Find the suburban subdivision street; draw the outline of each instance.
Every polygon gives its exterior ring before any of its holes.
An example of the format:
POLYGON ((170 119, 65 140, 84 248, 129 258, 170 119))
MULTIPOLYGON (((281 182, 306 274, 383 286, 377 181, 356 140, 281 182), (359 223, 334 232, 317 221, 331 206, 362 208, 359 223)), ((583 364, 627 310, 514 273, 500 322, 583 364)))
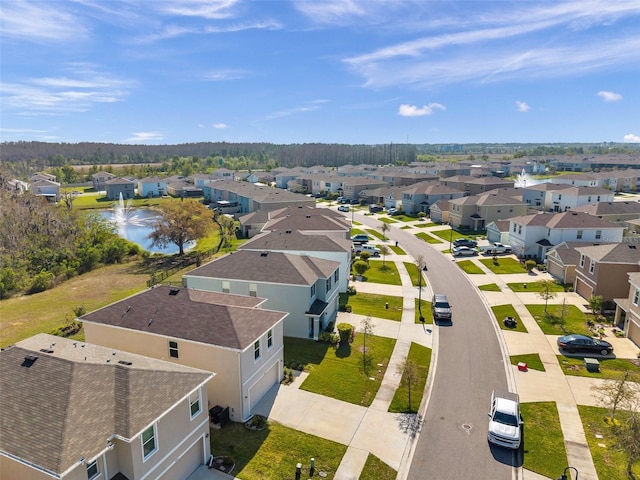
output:
MULTIPOLYGON (((455 263, 412 234, 392 227, 386 235, 393 241, 398 241, 401 247, 414 258, 422 257, 427 266, 426 276, 434 292, 446 294, 453 308, 453 321, 451 325, 439 325, 437 355, 429 397, 418 439, 415 445, 406 477, 410 480, 425 479, 443 480, 474 479, 510 480, 517 477, 521 461, 516 452, 491 446, 487 443, 487 427, 490 398, 493 388, 508 390, 513 381, 507 382, 510 369, 506 367, 497 329, 481 296, 455 263)), ((359 216, 358 220, 368 227, 378 230, 381 222, 367 216, 359 216)))

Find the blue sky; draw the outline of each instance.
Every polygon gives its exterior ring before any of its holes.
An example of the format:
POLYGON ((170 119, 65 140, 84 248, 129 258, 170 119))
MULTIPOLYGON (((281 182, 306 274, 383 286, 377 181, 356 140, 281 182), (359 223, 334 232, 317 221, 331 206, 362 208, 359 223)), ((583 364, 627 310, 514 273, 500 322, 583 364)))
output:
POLYGON ((570 142, 640 142, 640 1, 475 1, 327 0, 293 1, 195 0, 67 0, 3 0, 0 10, 0 140, 5 141, 98 142, 162 144, 208 141, 294 143, 379 144, 383 143, 570 142))

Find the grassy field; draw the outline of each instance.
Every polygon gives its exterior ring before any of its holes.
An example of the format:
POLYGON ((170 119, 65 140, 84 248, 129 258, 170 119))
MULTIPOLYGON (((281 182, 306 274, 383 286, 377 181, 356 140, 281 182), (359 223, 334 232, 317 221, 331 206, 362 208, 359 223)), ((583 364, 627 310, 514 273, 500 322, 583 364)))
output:
MULTIPOLYGON (((578 405, 578 408, 581 419, 594 464, 599 480, 617 480, 627 478, 626 469, 626 458, 623 453, 612 447, 615 440, 611 428, 602 420, 611 413, 606 409, 602 408, 578 405)), ((640 478, 640 463, 636 462, 633 468, 634 478, 640 478)), ((623 420, 626 416, 624 411, 616 414, 616 418, 623 420)))
POLYGON ((231 474, 241 479, 249 479, 280 480, 284 478, 293 478, 297 462, 302 463, 304 469, 308 471, 310 457, 315 459, 316 476, 320 470, 327 473, 326 478, 333 478, 347 447, 338 443, 308 434, 271 422, 264 431, 249 431, 243 424, 230 422, 220 430, 211 430, 211 447, 216 456, 224 455, 233 457, 236 466, 231 474))
POLYGON ((374 260, 370 259, 369 261, 370 269, 366 271, 364 276, 367 282, 372 283, 378 283, 398 286, 402 284, 396 265, 393 261, 384 261, 385 266, 383 267, 383 260, 374 260))
POLYGON ((521 404, 521 411, 524 422, 524 468, 545 476, 549 478, 557 478, 567 465, 567 457, 557 409, 555 402, 538 402, 521 404))
MULTIPOLYGON (((530 282, 525 282, 509 283, 507 284, 510 289, 515 292, 538 292, 542 291, 542 285, 537 281, 534 280, 530 282)), ((550 290, 554 292, 564 292, 564 288, 563 285, 554 282, 551 286, 550 290)))
POLYGON ((509 331, 515 331, 524 333, 528 333, 526 328, 522 322, 521 319, 512 304, 504 304, 506 305, 491 306, 492 310, 501 329, 509 331), (516 319, 517 323, 515 328, 510 328, 505 325, 503 321, 508 316, 516 319))
POLYGON ((545 335, 564 335, 571 333, 590 335, 586 322, 586 315, 573 305, 565 305, 563 314, 563 305, 551 304, 547 305, 547 311, 545 314, 545 305, 525 305, 536 321, 545 335))
POLYGON ((407 358, 415 363, 417 369, 415 382, 411 386, 411 401, 409 404, 409 387, 406 374, 402 377, 400 385, 396 391, 393 398, 388 411, 395 413, 416 413, 421 403, 430 365, 432 351, 428 348, 412 342, 410 348, 407 358))
MULTIPOLYGON (((350 305, 354 314, 374 317, 397 321, 401 321, 403 306, 403 297, 361 293, 355 295, 340 294, 340 305, 350 305), (388 308, 384 307, 388 302, 388 308)), ((355 285, 357 291, 357 281, 355 285)))
MULTIPOLYGON (((433 314, 431 308, 432 303, 423 299, 420 302, 421 307, 422 305, 422 315, 424 319, 424 323, 429 324, 433 324, 433 314)), ((417 324, 421 324, 420 318, 419 299, 415 299, 415 318, 414 322, 417 324)))
POLYGON ((562 355, 557 356, 560 365, 565 375, 578 376, 593 378, 617 380, 623 379, 626 372, 630 372, 629 381, 640 382, 640 367, 636 364, 627 359, 622 358, 608 359, 599 359, 600 367, 600 372, 588 372, 585 367, 583 358, 571 357, 566 357, 562 355))
POLYGON ((487 284, 478 286, 478 289, 482 291, 488 291, 499 292, 501 291, 500 287, 496 284, 494 283, 490 283, 492 284, 487 284))
POLYGON ((457 261, 456 263, 465 273, 470 274, 484 274, 484 271, 472 261, 470 260, 463 260, 461 261, 457 261))
POLYGON ((481 259, 480 262, 488 268, 495 274, 509 274, 526 273, 526 269, 520 264, 520 262, 512 258, 497 258, 496 260, 490 259, 481 259))
POLYGON ((371 453, 369 453, 364 467, 359 477, 359 480, 395 480, 397 476, 397 471, 392 468, 371 453))
POLYGON ((416 236, 416 237, 430 244, 439 244, 443 243, 443 242, 436 238, 425 232, 421 232, 414 235, 416 236))
MULTIPOLYGON (((108 209, 114 207, 118 201, 108 199, 105 194, 99 194, 96 192, 90 192, 85 194, 77 196, 73 201, 73 208, 79 210, 102 209, 108 209)), ((137 208, 147 208, 156 206, 165 203, 180 200, 171 197, 165 198, 156 197, 152 198, 147 198, 137 197, 129 200, 125 200, 125 205, 137 208)))
POLYGON ((546 370, 539 356, 540 355, 536 353, 534 354, 515 355, 510 357, 511 365, 518 365, 518 363, 522 362, 527 364, 527 368, 540 371, 545 372, 546 370))
POLYGON ((370 335, 366 336, 367 370, 364 369, 363 347, 364 335, 357 333, 353 343, 335 348, 304 339, 285 338, 285 364, 300 363, 305 364, 310 376, 301 384, 301 389, 358 405, 369 406, 373 400, 379 388, 395 344, 395 339, 370 335), (349 381, 336 381, 336 379, 349 379, 349 381))

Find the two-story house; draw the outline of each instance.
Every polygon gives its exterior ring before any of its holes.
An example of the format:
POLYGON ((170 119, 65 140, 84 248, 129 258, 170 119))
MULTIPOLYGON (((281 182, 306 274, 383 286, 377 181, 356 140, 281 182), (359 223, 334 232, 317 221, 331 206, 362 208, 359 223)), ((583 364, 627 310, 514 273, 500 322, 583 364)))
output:
POLYGON ((114 349, 46 334, 39 334, 0 351, 0 471, 3 479, 44 480, 54 478, 67 480, 148 479, 172 480, 185 479, 209 458, 210 452, 207 385, 213 376, 210 372, 114 349))
MULTIPOLYGON (((263 219, 264 223, 260 229, 260 233, 275 231, 297 231, 307 234, 316 234, 329 235, 341 239, 349 239, 350 235, 351 224, 341 213, 336 210, 324 208, 316 208, 302 205, 295 207, 288 207, 272 211, 266 213, 266 217, 257 211, 250 223, 255 227, 251 230, 256 233, 256 228, 263 219)), ((242 227, 249 226, 249 218, 242 216, 240 220, 242 227)))
POLYGON ((106 181, 105 184, 105 190, 107 198, 111 200, 118 200, 121 195, 124 200, 134 198, 135 194, 135 182, 129 179, 116 177, 106 181))
POLYGON ((229 418, 234 421, 246 421, 251 415, 254 407, 273 386, 277 385, 282 377, 283 363, 283 320, 288 314, 262 308, 266 300, 246 293, 240 296, 168 286, 157 286, 80 317, 84 324, 85 337, 89 342, 201 369, 216 374, 208 386, 208 397, 212 404, 229 409, 229 418))
POLYGON ((464 197, 464 192, 451 187, 425 182, 419 183, 402 189, 402 206, 404 211, 410 214, 416 214, 420 212, 428 213, 430 206, 439 201, 444 199, 449 200, 464 197))
POLYGON ((284 322, 284 336, 318 339, 318 333, 334 322, 338 311, 341 263, 304 255, 297 255, 278 252, 241 250, 212 261, 184 275, 183 280, 187 287, 200 290, 247 295, 254 295, 265 299, 264 308, 290 313, 284 322))
POLYGON ((622 239, 624 228, 620 226, 594 216, 579 212, 568 211, 561 213, 540 213, 511 218, 509 230, 509 242, 515 254, 521 258, 534 258, 543 259, 550 248, 562 242, 601 243, 620 243, 622 239))
POLYGON ((636 201, 612 201, 610 202, 602 202, 585 205, 575 208, 574 211, 583 212, 615 223, 622 224, 630 220, 635 220, 640 219, 640 202, 636 201))
POLYGON ((481 230, 486 228, 486 226, 492 222, 526 214, 528 209, 525 203, 513 198, 489 193, 484 195, 457 198, 449 201, 449 223, 456 228, 464 228, 474 230, 481 230))
POLYGON ((628 295, 623 298, 618 298, 614 299, 616 306, 616 310, 614 324, 621 327, 626 336, 640 347, 640 272, 632 272, 627 274, 628 282, 628 295))
POLYGON ((115 175, 109 172, 101 171, 91 175, 93 188, 96 192, 105 191, 105 185, 108 180, 115 178, 115 175))
POLYGON ((142 197, 158 197, 162 196, 167 195, 167 191, 168 179, 155 176, 147 177, 137 180, 137 187, 138 195, 142 197))

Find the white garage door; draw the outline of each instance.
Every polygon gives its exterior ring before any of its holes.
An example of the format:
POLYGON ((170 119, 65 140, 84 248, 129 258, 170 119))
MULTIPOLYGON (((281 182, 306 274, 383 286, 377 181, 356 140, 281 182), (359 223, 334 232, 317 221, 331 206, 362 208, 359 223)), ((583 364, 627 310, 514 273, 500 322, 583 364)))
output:
POLYGON ((165 474, 160 477, 164 480, 180 480, 187 479, 198 467, 200 465, 204 463, 203 456, 203 441, 200 437, 191 448, 179 459, 176 462, 172 467, 167 470, 165 474))
POLYGON ((635 322, 631 321, 630 321, 628 329, 627 337, 637 345, 640 345, 640 326, 638 326, 635 322))
POLYGON ((261 378, 257 380, 255 384, 249 388, 249 412, 251 412, 253 408, 263 397, 270 389, 279 383, 278 372, 278 362, 276 362, 261 378))

